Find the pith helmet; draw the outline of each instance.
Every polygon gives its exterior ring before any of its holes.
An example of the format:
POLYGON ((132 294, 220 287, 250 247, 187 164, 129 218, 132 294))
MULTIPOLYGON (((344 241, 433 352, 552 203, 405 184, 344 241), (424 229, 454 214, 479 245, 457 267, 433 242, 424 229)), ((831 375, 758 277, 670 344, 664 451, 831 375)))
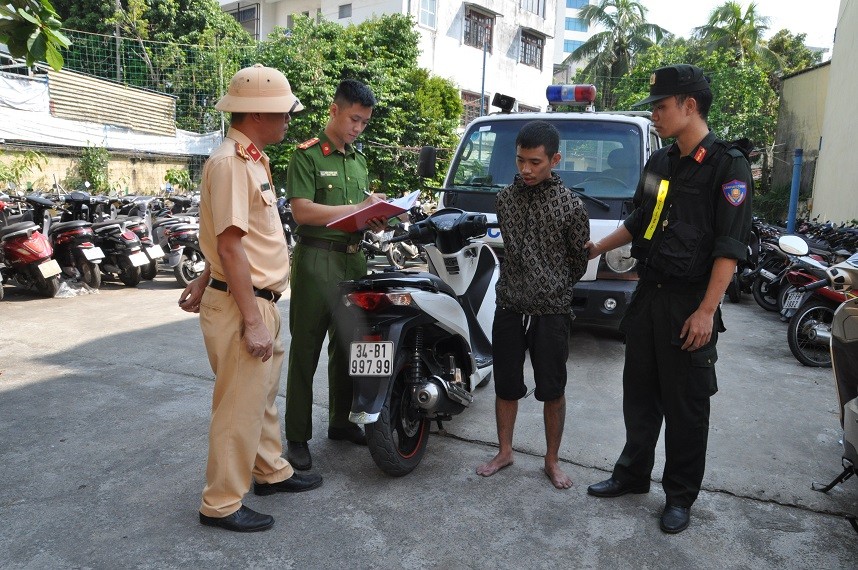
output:
POLYGON ((231 79, 227 93, 216 103, 215 108, 220 111, 250 113, 288 113, 301 111, 304 107, 293 93, 287 79, 279 70, 258 64, 239 70, 231 79))

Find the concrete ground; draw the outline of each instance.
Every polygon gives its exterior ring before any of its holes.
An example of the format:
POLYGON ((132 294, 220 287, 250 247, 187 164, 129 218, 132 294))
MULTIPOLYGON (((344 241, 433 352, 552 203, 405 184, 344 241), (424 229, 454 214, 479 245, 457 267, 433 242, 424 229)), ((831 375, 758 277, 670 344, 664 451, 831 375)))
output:
MULTIPOLYGON (((554 489, 541 471, 544 441, 541 405, 531 397, 522 402, 517 424, 515 464, 490 478, 477 477, 473 469, 496 452, 492 386, 478 391, 473 407, 445 425, 448 435, 432 434, 422 465, 404 478, 390 478, 375 466, 366 448, 326 440, 327 394, 324 362, 316 376, 314 468, 326 478, 321 489, 295 495, 247 496, 246 504, 278 520, 271 531, 244 535, 201 526, 196 518, 204 476, 212 379, 196 318, 175 306, 180 290, 172 276, 164 273, 134 289, 106 283, 98 294, 47 300, 7 285, 0 315, 0 568, 171 568, 175 567, 318 568, 855 568, 858 537, 843 517, 858 513, 858 482, 851 479, 825 495, 811 491, 811 481, 827 482, 840 472, 840 433, 831 371, 802 367, 788 351, 785 325, 746 296, 739 305, 724 304, 727 331, 719 343, 719 394, 713 398, 707 474, 688 530, 677 536, 664 535, 657 526, 664 499, 659 483, 664 455, 659 447, 652 492, 613 499, 587 497, 586 486, 606 477, 624 442, 621 408, 622 343, 598 331, 577 329, 572 333, 566 428, 560 458, 576 484, 566 492, 554 489)), ((285 320, 290 306, 286 298, 278 304, 285 320)))

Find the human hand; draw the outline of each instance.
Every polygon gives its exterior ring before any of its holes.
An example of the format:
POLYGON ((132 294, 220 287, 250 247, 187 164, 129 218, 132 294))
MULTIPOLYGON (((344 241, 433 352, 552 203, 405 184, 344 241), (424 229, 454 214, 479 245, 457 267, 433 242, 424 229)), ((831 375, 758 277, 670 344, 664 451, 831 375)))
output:
POLYGON ((273 356, 273 340, 269 330, 261 320, 260 322, 250 325, 245 324, 243 335, 244 343, 250 355, 261 359, 264 363, 273 356))
POLYGON ((186 312, 199 313, 201 298, 208 283, 208 278, 197 277, 187 285, 180 295, 178 303, 180 308, 186 312))
POLYGON ((714 316, 699 308, 695 312, 690 315, 683 325, 680 335, 680 339, 686 339, 681 348, 682 350, 695 351, 706 345, 710 341, 714 324, 714 316))
POLYGON ((371 231, 376 232, 381 232, 387 229, 387 220, 383 217, 378 217, 367 220, 367 223, 371 231))
POLYGON ((601 254, 600 248, 598 242, 589 241, 584 245, 584 249, 588 252, 588 261, 597 257, 601 254))

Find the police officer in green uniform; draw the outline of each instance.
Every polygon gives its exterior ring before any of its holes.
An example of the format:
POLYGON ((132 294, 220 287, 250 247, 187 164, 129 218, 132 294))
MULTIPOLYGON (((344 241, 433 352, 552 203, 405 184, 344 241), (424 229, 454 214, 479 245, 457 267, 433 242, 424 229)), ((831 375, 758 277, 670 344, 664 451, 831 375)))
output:
MULTIPOLYGON (((312 438, 312 383, 324 339, 328 334, 329 419, 328 438, 366 445, 363 429, 348 420, 352 396, 352 384, 347 372, 348 348, 347 339, 339 337, 333 313, 337 303, 338 283, 367 275, 366 259, 359 246, 362 235, 327 228, 326 224, 384 199, 384 194, 370 194, 366 159, 353 143, 369 123, 376 100, 369 87, 355 80, 344 80, 339 84, 330 107, 328 124, 319 136, 299 144, 289 164, 287 177, 288 195, 297 227, 297 241, 292 260, 292 282, 289 322, 291 335, 286 396, 285 429, 288 461, 297 469, 310 469, 312 462, 307 442, 312 438)), ((370 228, 377 231, 384 227, 386 220, 378 219, 370 221, 370 228)))
POLYGON ((717 390, 715 368, 717 335, 724 331, 719 304, 739 260, 744 259, 751 222, 752 177, 744 148, 718 140, 705 123, 712 100, 708 79, 698 67, 682 64, 657 69, 650 78, 650 96, 637 104, 651 104, 654 126, 662 138, 675 138, 674 144, 654 152, 645 167, 634 197, 635 209, 619 228, 598 242, 587 244, 591 258, 631 242, 633 256, 639 260, 640 280, 620 327, 626 335, 623 409, 627 441, 610 478, 587 488, 590 496, 615 497, 630 493, 648 493, 656 443, 664 420, 666 461, 662 482, 667 501, 659 524, 665 533, 679 533, 690 523, 690 508, 699 492, 703 478, 709 426, 710 398, 717 390))

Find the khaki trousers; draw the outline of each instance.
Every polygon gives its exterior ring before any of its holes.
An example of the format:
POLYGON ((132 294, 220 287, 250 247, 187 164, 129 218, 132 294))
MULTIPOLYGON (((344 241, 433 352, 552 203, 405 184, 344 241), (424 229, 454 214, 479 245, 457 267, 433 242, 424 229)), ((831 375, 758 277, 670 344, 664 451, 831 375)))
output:
POLYGON ((280 314, 275 304, 260 298, 256 299, 265 324, 272 335, 274 343, 273 356, 266 362, 247 353, 242 337, 242 317, 231 294, 208 287, 201 300, 200 323, 210 364, 215 375, 206 480, 200 512, 209 517, 225 517, 240 509, 243 496, 250 490, 251 478, 261 483, 277 483, 292 476, 293 468, 282 456, 282 445, 278 410, 274 399, 279 388, 284 349, 280 336, 280 314))

